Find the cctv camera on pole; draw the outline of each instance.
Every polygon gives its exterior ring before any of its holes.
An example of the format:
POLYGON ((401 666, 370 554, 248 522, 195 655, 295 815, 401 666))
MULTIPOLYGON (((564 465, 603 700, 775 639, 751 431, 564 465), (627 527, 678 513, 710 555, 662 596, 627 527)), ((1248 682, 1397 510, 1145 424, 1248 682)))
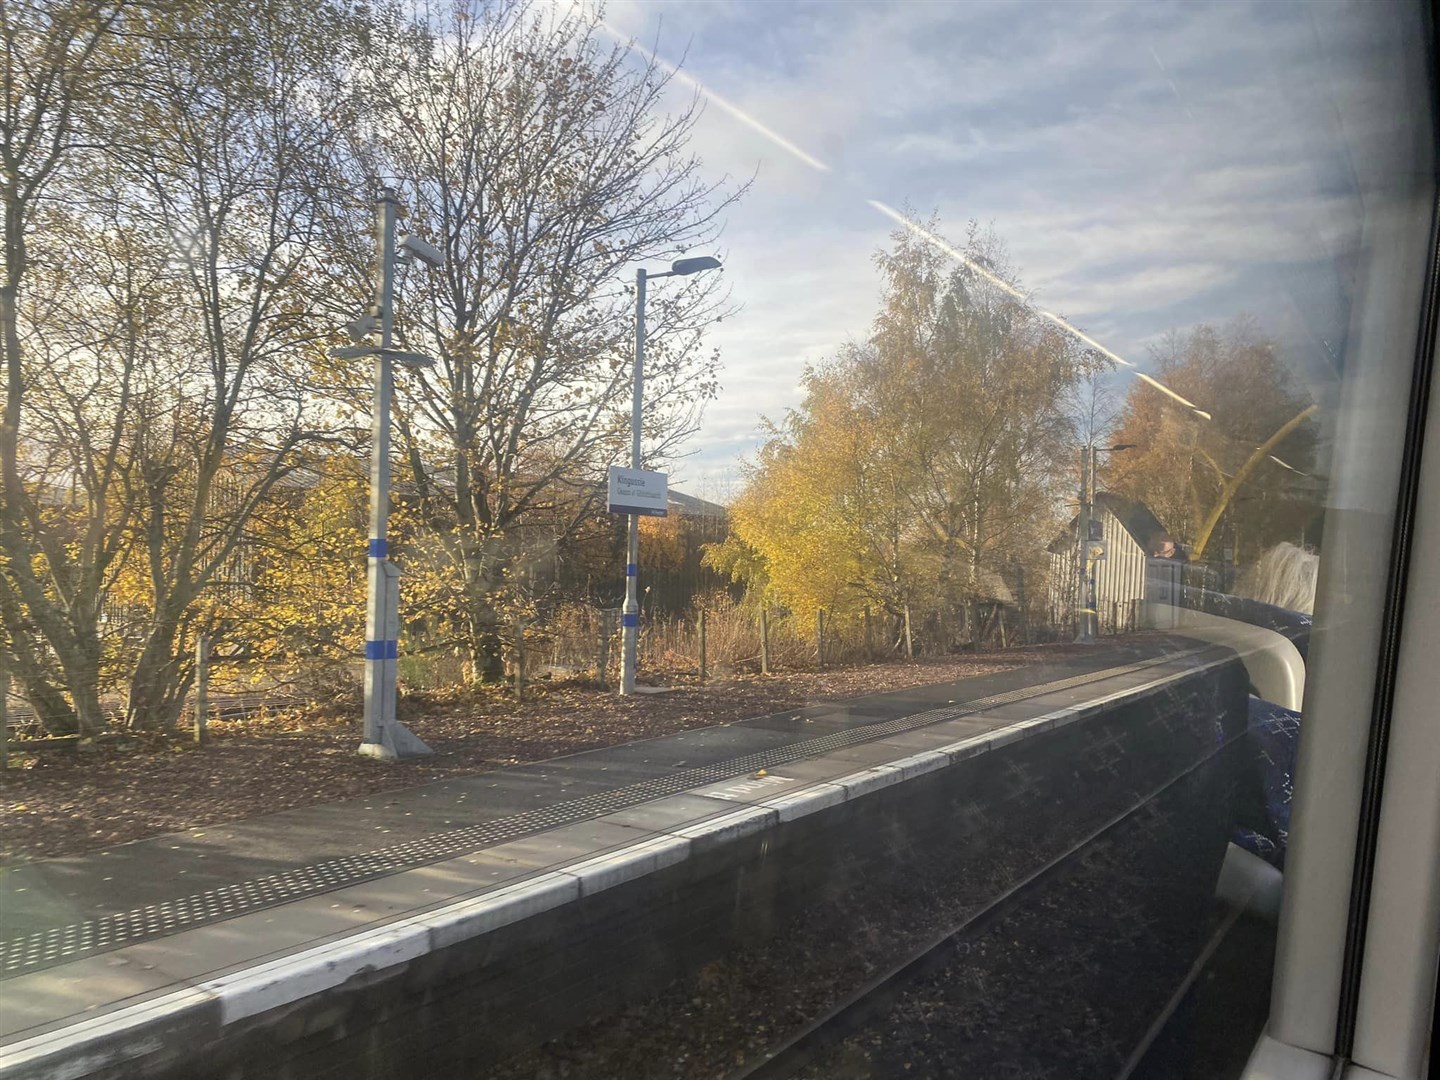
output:
POLYGON ((416 257, 432 269, 440 269, 443 265, 444 259, 441 251, 419 237, 408 235, 401 238, 399 245, 402 260, 408 261, 416 257))

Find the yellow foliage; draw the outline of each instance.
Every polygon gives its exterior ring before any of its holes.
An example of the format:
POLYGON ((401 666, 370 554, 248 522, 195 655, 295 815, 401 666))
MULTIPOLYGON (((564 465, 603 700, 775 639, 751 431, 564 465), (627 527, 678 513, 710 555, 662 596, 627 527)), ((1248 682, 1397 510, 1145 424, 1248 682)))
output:
POLYGON ((684 566, 687 549, 686 529, 682 518, 678 514, 664 517, 639 517, 641 565, 650 568, 679 569, 684 566))
POLYGON ((368 484, 361 461, 338 454, 318 463, 315 484, 298 497, 282 498, 255 519, 256 562, 253 588, 226 603, 224 613, 240 622, 236 633, 258 657, 292 661, 322 657, 335 659, 358 654, 364 639, 368 484))
POLYGON ((804 617, 812 617, 817 608, 854 615, 867 605, 892 601, 904 591, 908 574, 895 538, 902 529, 903 510, 894 484, 889 484, 879 433, 858 402, 851 373, 839 365, 806 374, 807 401, 762 449, 746 489, 731 508, 732 539, 712 556, 712 563, 749 579, 753 585, 763 566, 765 596, 804 617))
MULTIPOLYGON (((1087 360, 1062 336, 1044 327, 1025 306, 901 230, 893 250, 876 256, 887 288, 869 340, 845 347, 823 367, 806 371, 804 403, 773 430, 750 470, 748 486, 731 508, 732 538, 710 550, 708 559, 756 591, 808 620, 819 607, 843 619, 875 606, 897 615, 910 606, 924 610, 1005 595, 1002 570, 1036 561, 1052 533, 1059 486, 1074 445, 1068 398, 1087 370, 1087 360)), ((967 246, 975 257, 1010 276, 998 241, 972 226, 967 246)))

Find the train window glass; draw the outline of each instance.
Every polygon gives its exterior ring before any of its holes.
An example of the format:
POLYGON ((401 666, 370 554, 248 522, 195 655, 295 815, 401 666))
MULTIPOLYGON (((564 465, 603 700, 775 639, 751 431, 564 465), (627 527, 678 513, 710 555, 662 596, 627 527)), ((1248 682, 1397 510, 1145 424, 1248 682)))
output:
POLYGON ((133 1037, 114 1060, 149 1073, 520 1076, 1239 1076, 1261 1031, 1322 1054, 1341 1041, 1364 773, 1416 412, 1411 400, 1434 251, 1429 25, 1413 4, 549 4, 520 0, 369 7, 330 0, 142 6, 124 0, 23 0, 1 7, 0 196, 5 202, 0 532, 0 1058, 70 1074, 97 1056, 96 1009, 133 1037))

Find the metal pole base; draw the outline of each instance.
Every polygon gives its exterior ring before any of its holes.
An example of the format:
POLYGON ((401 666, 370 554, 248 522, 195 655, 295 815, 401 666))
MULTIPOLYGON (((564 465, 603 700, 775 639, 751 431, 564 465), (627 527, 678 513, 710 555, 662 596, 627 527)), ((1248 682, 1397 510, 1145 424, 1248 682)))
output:
POLYGON ((635 694, 637 668, 638 630, 634 625, 623 627, 622 675, 620 693, 623 697, 635 694))
POLYGON ((362 742, 358 749, 358 755, 384 761, 393 761, 411 759, 431 755, 434 751, 401 722, 391 721, 382 727, 379 742, 362 742))

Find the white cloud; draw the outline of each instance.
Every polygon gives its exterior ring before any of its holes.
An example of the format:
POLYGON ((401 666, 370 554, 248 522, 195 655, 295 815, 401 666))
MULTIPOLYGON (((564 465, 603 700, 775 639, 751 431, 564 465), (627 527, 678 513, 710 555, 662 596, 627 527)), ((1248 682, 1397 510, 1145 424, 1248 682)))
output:
POLYGON ((731 112, 711 107, 696 131, 694 147, 714 173, 759 174, 751 196, 731 214, 725 238, 727 275, 744 310, 715 332, 725 365, 722 396, 709 410, 693 467, 715 472, 756 443, 756 416, 777 416, 800 399, 795 381, 803 368, 868 330, 879 289, 871 257, 892 228, 865 200, 939 210, 952 237, 970 217, 993 222, 1038 302, 1073 319, 1119 354, 1144 362, 1147 346, 1169 329, 1252 311, 1296 353, 1316 348, 1315 318, 1344 318, 1343 285, 1333 263, 1355 244, 1354 172, 1377 168, 1376 161, 1346 161, 1344 138, 1382 138, 1393 119, 1336 107, 1335 101, 1364 102, 1377 75, 1365 53, 1373 27, 1363 6, 1056 4, 652 4, 628 0, 608 7, 607 21, 676 60, 699 82, 833 171, 822 173, 731 112))

